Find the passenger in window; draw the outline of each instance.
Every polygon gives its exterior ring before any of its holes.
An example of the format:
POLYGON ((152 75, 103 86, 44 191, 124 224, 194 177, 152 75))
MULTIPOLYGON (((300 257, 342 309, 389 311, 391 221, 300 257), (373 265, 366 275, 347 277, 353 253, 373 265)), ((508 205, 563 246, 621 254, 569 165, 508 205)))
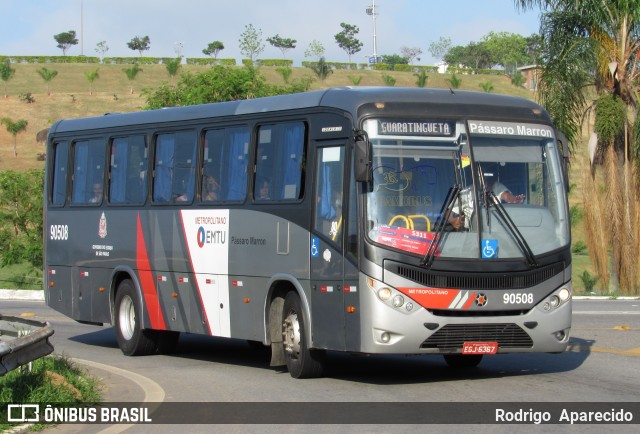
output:
POLYGON ((203 192, 202 201, 214 201, 219 200, 218 194, 220 186, 215 177, 209 175, 205 175, 204 179, 203 188, 203 192))
POLYGON ((270 194, 270 183, 268 179, 267 178, 263 178, 259 181, 258 186, 258 199, 263 200, 267 200, 271 199, 270 194))
POLYGON ((93 186, 93 196, 89 199, 89 203, 99 203, 102 201, 103 193, 103 187, 101 183, 94 183, 93 186))

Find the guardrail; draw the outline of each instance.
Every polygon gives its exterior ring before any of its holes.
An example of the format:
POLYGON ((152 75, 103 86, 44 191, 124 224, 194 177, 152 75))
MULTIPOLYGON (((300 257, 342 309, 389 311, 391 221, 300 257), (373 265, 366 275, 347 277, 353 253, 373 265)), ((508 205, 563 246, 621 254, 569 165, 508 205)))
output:
POLYGON ((18 317, 6 316, 0 314, 0 376, 1 376, 14 369, 53 352, 54 349, 48 338, 53 335, 54 331, 48 322, 41 322, 18 317))

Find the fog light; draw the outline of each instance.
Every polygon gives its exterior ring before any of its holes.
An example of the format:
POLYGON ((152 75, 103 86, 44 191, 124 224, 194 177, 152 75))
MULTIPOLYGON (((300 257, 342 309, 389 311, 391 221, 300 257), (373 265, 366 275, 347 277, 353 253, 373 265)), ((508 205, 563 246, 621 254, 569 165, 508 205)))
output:
POLYGON ((561 341, 565 339, 566 335, 564 330, 560 331, 558 331, 554 333, 554 335, 558 341, 561 341))
POLYGON ((393 299, 393 306, 397 308, 401 307, 404 303, 404 299, 402 296, 398 295, 396 295, 393 299))
POLYGON ((546 311, 550 310, 550 304, 549 302, 545 302, 543 308, 546 311))
POLYGON ((386 287, 383 287, 378 290, 378 296, 382 301, 386 301, 390 299, 392 294, 392 290, 386 287))
POLYGON ((556 307, 560 304, 560 300, 558 296, 554 295, 555 296, 550 297, 549 301, 551 309, 556 307))
POLYGON ((408 302, 405 307, 407 311, 409 311, 413 310, 413 303, 409 302, 408 302))
POLYGON ((381 335, 381 341, 384 343, 388 343, 390 340, 390 334, 387 332, 383 332, 381 335))

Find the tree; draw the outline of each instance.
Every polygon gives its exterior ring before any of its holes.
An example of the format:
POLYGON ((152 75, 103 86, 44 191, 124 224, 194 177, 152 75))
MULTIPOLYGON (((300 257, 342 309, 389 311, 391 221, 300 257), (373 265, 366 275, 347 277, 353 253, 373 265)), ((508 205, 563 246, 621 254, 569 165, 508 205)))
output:
POLYGON ((96 70, 85 71, 85 75, 90 85, 90 95, 92 95, 93 85, 93 81, 94 83, 95 79, 99 78, 98 68, 94 69, 96 70))
POLYGON ((0 62, 0 77, 4 83, 4 97, 6 100, 7 96, 7 83, 15 74, 15 69, 11 67, 9 59, 6 59, 2 62, 0 62))
POLYGON ((65 56, 68 49, 72 46, 78 44, 78 40, 76 37, 76 33, 73 29, 69 31, 60 33, 54 36, 55 41, 58 43, 57 48, 61 48, 63 52, 63 56, 65 56))
POLYGON ((439 59, 443 59, 444 55, 448 52, 451 45, 451 39, 448 37, 441 37, 436 41, 432 41, 429 46, 429 51, 434 58, 439 59))
POLYGON ((297 42, 295 39, 287 38, 282 38, 277 34, 274 36, 266 39, 271 45, 281 50, 284 59, 286 51, 295 48, 297 42))
POLYGON ((326 62, 324 57, 321 57, 318 62, 314 64, 310 67, 316 75, 323 82, 329 75, 333 73, 333 71, 328 63, 326 62))
POLYGON ((527 40, 522 35, 506 32, 491 32, 483 37, 483 42, 485 47, 491 54, 491 59, 493 63, 503 66, 507 74, 513 73, 517 67, 528 63, 530 59, 527 48, 527 40))
POLYGON ((150 50, 150 40, 149 36, 140 37, 136 35, 131 41, 126 44, 131 50, 138 51, 141 58, 143 51, 150 50))
POLYGON ((239 45, 241 53, 249 58, 252 64, 254 63, 256 59, 263 51, 265 46, 262 41, 262 33, 260 29, 255 29, 253 25, 251 24, 245 26, 245 31, 240 35, 239 45))
POLYGON ((37 72, 42 78, 45 82, 47 86, 47 95, 50 95, 50 88, 49 83, 57 76, 58 72, 57 70, 50 70, 45 67, 40 68, 42 69, 37 70, 37 72))
POLYGON ((179 56, 178 58, 172 59, 167 60, 165 64, 167 72, 172 79, 176 76, 181 67, 181 60, 182 60, 179 56))
POLYGON ((268 84, 264 76, 260 74, 259 69, 251 67, 238 68, 217 65, 203 72, 195 74, 189 73, 183 74, 176 86, 170 86, 166 83, 153 90, 143 90, 147 103, 146 108, 153 109, 165 107, 178 106, 237 100, 290 93, 302 92, 308 90, 309 81, 304 79, 284 86, 280 86, 268 84))
POLYGON ((0 123, 5 126, 6 130, 13 136, 14 140, 14 157, 17 157, 17 134, 25 130, 28 124, 28 120, 21 119, 15 122, 10 119, 5 117, 0 120, 0 123))
POLYGON ((407 63, 409 64, 413 64, 413 59, 417 58, 419 62, 420 58, 418 57, 422 54, 422 50, 418 47, 408 47, 404 46, 400 49, 403 57, 407 59, 407 63))
POLYGON ((316 40, 312 40, 309 45, 307 49, 304 53, 305 58, 315 58, 319 59, 324 56, 325 50, 323 44, 316 40))
POLYGON ((107 44, 105 40, 98 42, 96 45, 95 51, 100 54, 101 59, 103 58, 105 54, 109 49, 108 45, 107 44))
POLYGON ((42 252, 43 214, 42 187, 44 180, 44 169, 33 169, 28 171, 20 171, 6 170, 0 172, 0 266, 4 266, 28 262, 37 269, 42 269, 42 252))
MULTIPOLYGON (((136 78, 138 74, 139 73, 143 71, 143 70, 136 62, 132 67, 128 68, 124 68, 123 70, 125 73, 130 82, 133 82, 136 78)), ((133 93, 133 85, 131 85, 130 92, 132 95, 133 93)))
POLYGON ((348 24, 343 22, 340 25, 343 30, 335 35, 335 40, 339 47, 347 53, 349 58, 349 62, 351 62, 351 56, 359 52, 363 48, 363 43, 355 37, 359 32, 359 28, 357 26, 348 24))
POLYGON ((390 66, 390 69, 394 69, 395 65, 398 64, 409 64, 409 63, 408 59, 399 55, 395 54, 391 55, 383 55, 382 58, 382 63, 390 66))
POLYGON ((207 55, 208 56, 213 56, 216 60, 220 51, 224 49, 225 48, 222 42, 220 41, 213 41, 208 44, 207 48, 206 48, 202 50, 203 54, 207 55))
POLYGON ((584 223, 590 258, 601 281, 611 289, 629 293, 638 293, 639 218, 637 208, 638 196, 638 158, 640 154, 640 123, 638 107, 638 84, 640 77, 638 58, 640 47, 640 9, 637 2, 610 0, 515 0, 516 6, 522 8, 542 7, 541 28, 542 43, 541 72, 537 89, 539 101, 550 113, 556 127, 564 131, 575 153, 584 127, 591 129, 594 150, 591 171, 584 171, 583 197, 585 214, 584 223), (606 181, 598 184, 600 177, 606 181))
POLYGON ((446 63, 450 65, 460 65, 469 68, 491 68, 494 64, 491 59, 491 56, 489 51, 484 43, 471 42, 466 46, 455 46, 450 48, 443 58, 446 63))

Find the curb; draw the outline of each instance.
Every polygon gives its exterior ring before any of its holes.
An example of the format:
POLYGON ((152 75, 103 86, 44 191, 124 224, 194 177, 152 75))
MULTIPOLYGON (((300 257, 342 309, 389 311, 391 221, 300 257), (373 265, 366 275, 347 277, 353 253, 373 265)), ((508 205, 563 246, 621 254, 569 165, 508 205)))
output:
POLYGON ((0 300, 25 300, 40 301, 44 301, 44 290, 27 290, 5 289, 0 289, 0 300))

